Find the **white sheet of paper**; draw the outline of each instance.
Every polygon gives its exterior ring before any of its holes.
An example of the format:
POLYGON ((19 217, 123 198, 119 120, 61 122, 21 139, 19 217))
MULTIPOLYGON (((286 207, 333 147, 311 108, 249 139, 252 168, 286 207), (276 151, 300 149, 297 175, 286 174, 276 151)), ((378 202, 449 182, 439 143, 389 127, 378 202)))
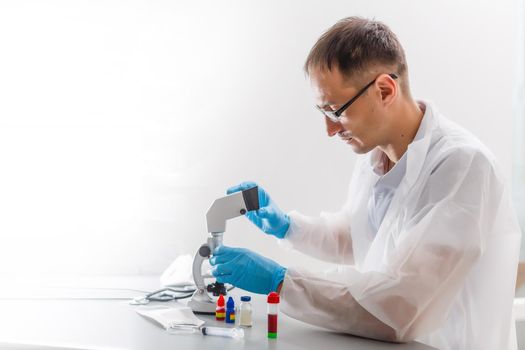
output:
POLYGON ((145 317, 153 320, 162 326, 167 330, 171 328, 176 328, 179 326, 189 326, 198 328, 206 322, 196 317, 191 308, 183 306, 179 307, 163 306, 154 305, 152 306, 143 306, 137 307, 136 312, 145 317))

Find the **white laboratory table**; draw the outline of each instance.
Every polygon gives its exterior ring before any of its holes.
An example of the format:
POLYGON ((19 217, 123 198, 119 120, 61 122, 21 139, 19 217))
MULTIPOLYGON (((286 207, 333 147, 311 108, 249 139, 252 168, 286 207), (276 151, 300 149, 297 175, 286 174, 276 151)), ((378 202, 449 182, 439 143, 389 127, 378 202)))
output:
MULTIPOLYGON (((171 335, 154 323, 142 317, 135 312, 135 306, 117 298, 141 295, 137 292, 99 289, 101 286, 115 288, 133 288, 153 290, 158 287, 158 278, 121 280, 99 280, 95 283, 74 282, 74 288, 63 282, 55 287, 35 289, 35 287, 19 285, 7 290, 0 291, 0 349, 28 350, 33 349, 131 349, 135 350, 192 349, 323 349, 346 349, 428 350, 433 348, 416 342, 401 344, 386 343, 332 332, 300 322, 280 313, 278 327, 278 339, 267 339, 266 305, 264 296, 252 295, 253 313, 253 327, 245 330, 244 339, 234 339, 206 336, 199 334, 171 335), (86 300, 93 297, 114 297, 116 300, 86 300), (16 342, 30 345, 14 345, 16 342), (64 300, 65 297, 78 299, 64 300)), ((231 293, 238 303, 240 295, 251 295, 235 288, 231 293)), ((218 324, 213 317, 198 315, 210 325, 218 324)))

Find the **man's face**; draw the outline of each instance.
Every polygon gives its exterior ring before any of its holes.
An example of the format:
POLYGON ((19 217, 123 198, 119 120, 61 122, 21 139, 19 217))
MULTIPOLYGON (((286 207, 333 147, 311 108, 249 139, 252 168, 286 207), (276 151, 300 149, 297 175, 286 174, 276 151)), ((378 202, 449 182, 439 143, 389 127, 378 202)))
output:
MULTIPOLYGON (((385 117, 381 102, 381 90, 374 84, 343 112, 338 122, 333 121, 325 116, 325 120, 327 132, 330 137, 337 135, 353 149, 358 154, 367 153, 384 142, 384 135, 387 135, 388 121, 385 117)), ((316 95, 317 105, 324 109, 335 111, 357 94, 369 81, 362 83, 363 86, 356 86, 350 82, 335 67, 331 70, 311 68, 310 73, 311 84, 316 95)), ((376 76, 371 76, 369 80, 373 80, 376 76)))

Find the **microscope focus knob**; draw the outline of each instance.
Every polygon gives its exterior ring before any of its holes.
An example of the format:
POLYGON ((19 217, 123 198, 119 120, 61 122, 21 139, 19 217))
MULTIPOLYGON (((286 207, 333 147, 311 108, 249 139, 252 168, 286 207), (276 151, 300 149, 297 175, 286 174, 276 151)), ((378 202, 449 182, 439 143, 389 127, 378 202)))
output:
POLYGON ((211 251, 210 247, 206 244, 203 244, 199 249, 199 255, 203 257, 209 257, 211 255, 211 251))

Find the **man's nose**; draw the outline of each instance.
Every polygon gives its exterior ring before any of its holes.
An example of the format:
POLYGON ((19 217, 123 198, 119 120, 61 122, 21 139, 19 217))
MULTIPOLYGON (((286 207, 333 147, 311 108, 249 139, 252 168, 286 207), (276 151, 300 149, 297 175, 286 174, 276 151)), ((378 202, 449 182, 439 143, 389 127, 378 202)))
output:
POLYGON ((327 133, 329 137, 331 137, 335 136, 338 132, 343 131, 345 130, 340 122, 335 122, 331 120, 327 117, 325 117, 325 121, 327 133))

